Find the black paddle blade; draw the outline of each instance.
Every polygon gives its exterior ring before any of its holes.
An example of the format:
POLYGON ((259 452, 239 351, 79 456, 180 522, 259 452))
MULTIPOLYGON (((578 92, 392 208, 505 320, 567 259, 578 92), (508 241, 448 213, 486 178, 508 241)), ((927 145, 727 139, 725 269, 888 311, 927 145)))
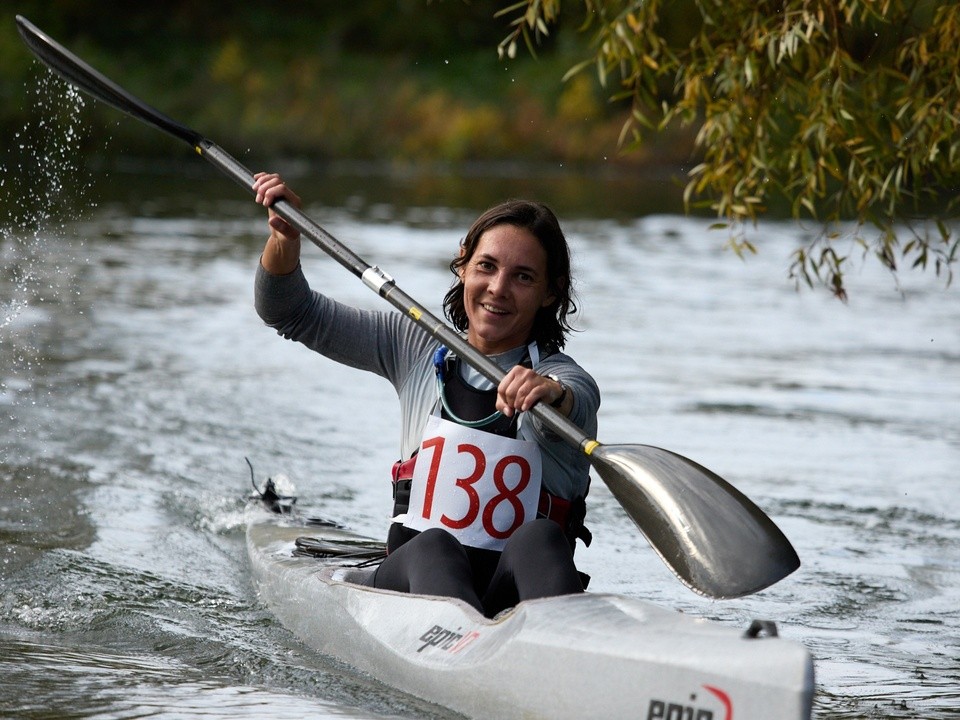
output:
POLYGON ((799 567, 800 561, 792 545, 770 518, 748 498, 716 474, 683 456, 660 448, 642 445, 599 445, 590 454, 592 465, 656 551, 682 582, 696 592, 715 598, 736 598, 759 591, 779 581, 799 567))
POLYGON ((73 85, 97 99, 135 118, 146 122, 194 146, 204 139, 199 133, 179 123, 135 97, 103 75, 41 31, 24 17, 17 15, 16 21, 20 35, 33 54, 48 67, 73 85))

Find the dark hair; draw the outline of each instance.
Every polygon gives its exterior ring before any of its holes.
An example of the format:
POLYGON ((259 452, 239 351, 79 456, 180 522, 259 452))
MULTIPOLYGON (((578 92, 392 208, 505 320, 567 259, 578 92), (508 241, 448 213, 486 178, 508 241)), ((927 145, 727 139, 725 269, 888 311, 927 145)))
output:
POLYGON ((531 340, 536 340, 543 350, 552 352, 564 348, 567 333, 573 330, 567 317, 577 312, 572 285, 569 248, 558 220, 552 210, 542 203, 520 200, 510 200, 487 210, 474 222, 461 244, 462 252, 449 265, 457 280, 445 295, 443 303, 445 315, 459 332, 467 331, 468 321, 464 303, 464 287, 458 272, 471 260, 483 233, 496 226, 506 224, 525 229, 537 238, 546 252, 548 291, 555 299, 551 304, 538 310, 531 333, 531 340))

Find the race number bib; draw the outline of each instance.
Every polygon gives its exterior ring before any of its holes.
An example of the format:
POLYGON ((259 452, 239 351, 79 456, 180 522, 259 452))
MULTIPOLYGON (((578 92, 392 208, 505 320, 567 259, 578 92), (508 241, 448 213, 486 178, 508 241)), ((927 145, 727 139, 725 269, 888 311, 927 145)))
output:
POLYGON ((503 437, 431 416, 427 423, 414 471, 408 515, 403 525, 418 530, 440 527, 455 535, 464 545, 501 551, 512 533, 524 523, 535 519, 541 486, 541 454, 535 442, 503 437))

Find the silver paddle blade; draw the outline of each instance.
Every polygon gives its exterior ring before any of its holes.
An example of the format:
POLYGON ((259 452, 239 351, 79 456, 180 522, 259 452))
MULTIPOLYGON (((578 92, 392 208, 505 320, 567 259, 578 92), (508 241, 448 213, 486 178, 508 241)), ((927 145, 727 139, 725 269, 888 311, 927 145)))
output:
POLYGON ((698 593, 715 598, 736 598, 759 591, 777 582, 799 567, 800 561, 792 545, 767 515, 748 498, 719 476, 689 459, 664 449, 642 445, 599 445, 590 455, 592 465, 659 555, 683 583, 698 593))

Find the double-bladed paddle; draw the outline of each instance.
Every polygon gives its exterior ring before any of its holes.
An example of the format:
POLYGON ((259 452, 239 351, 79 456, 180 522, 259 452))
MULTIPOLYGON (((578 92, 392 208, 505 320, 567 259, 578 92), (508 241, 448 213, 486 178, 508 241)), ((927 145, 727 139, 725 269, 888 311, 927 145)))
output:
MULTIPOLYGON (((587 455, 593 467, 669 568, 693 591, 715 598, 733 598, 753 593, 772 585, 799 567, 799 557, 783 533, 752 501, 715 473, 676 453, 649 445, 604 445, 584 434, 580 428, 555 410, 541 402, 529 411, 558 435, 587 455)), ((43 63, 90 96, 190 144, 195 151, 252 194, 253 174, 215 143, 136 98, 53 40, 21 16, 17 16, 18 30, 29 48, 43 63)), ((281 217, 432 336, 436 338, 496 385, 505 374, 499 367, 448 326, 400 289, 388 274, 364 261, 286 200, 277 201, 272 207, 281 217)))

